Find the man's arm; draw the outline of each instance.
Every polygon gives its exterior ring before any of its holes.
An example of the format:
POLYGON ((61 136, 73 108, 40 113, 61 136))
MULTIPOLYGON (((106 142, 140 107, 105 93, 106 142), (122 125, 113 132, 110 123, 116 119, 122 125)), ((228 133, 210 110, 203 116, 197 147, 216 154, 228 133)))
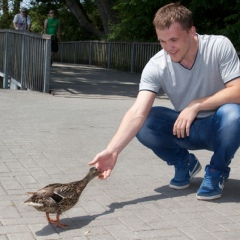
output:
POLYGON ((240 78, 237 78, 225 84, 225 88, 214 94, 210 96, 198 99, 195 100, 189 103, 189 104, 180 114, 174 125, 173 132, 174 135, 177 135, 178 138, 184 138, 186 135, 189 136, 189 133, 190 127, 193 121, 196 117, 198 113, 198 112, 206 110, 214 110, 225 104, 229 103, 233 103, 240 104, 240 78))
POLYGON ((117 131, 110 142, 105 150, 96 155, 96 157, 88 165, 92 165, 96 164, 96 166, 102 173, 102 178, 106 178, 110 176, 111 172, 115 165, 119 154, 128 144, 136 135, 144 123, 153 104, 156 94, 152 92, 148 91, 140 91, 136 100, 132 107, 127 111, 122 120, 117 131))
POLYGON ((60 24, 60 20, 57 21, 59 21, 58 24, 57 35, 59 40, 60 40, 61 32, 60 24))
POLYGON ((17 20, 18 16, 16 15, 15 14, 13 21, 14 29, 18 30, 17 24, 17 20))
POLYGON ((48 21, 47 18, 44 22, 44 34, 46 34, 47 30, 47 25, 48 21))
POLYGON ((233 103, 240 104, 240 78, 237 78, 225 84, 225 88, 213 95, 208 97, 203 98, 193 101, 193 104, 196 104, 198 112, 204 110, 209 110, 216 109, 221 106, 228 103, 233 103))
POLYGON ((29 15, 27 17, 27 31, 30 31, 31 25, 31 19, 29 15))
POLYGON ((108 145, 108 148, 113 149, 119 154, 125 147, 136 135, 142 126, 146 119, 155 99, 156 95, 155 93, 148 91, 140 91, 136 100, 132 107, 131 107, 125 115, 115 135, 111 141, 108 145))
POLYGON ((15 22, 13 23, 15 30, 18 30, 17 24, 15 22))

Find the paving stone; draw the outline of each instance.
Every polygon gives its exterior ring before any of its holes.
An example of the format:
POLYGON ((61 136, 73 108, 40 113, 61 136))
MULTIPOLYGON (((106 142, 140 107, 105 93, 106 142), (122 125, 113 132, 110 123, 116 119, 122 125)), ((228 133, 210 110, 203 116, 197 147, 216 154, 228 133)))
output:
MULTIPOLYGON (((119 156, 119 160, 110 178, 104 182, 94 178, 83 192, 77 205, 61 215, 61 222, 71 225, 66 230, 47 223, 46 214, 22 203, 29 197, 26 192, 35 191, 50 183, 75 181, 84 177, 89 169, 88 162, 108 144, 126 110, 133 104, 138 87, 139 75, 81 65, 63 64, 55 64, 51 71, 51 82, 50 87, 55 89, 54 95, 28 91, 0 90, 1 115, 0 123, 0 240, 24 239, 65 240, 102 240, 213 240, 228 239, 238 240, 240 235, 240 203, 240 151, 238 150, 231 164, 231 175, 225 186, 222 198, 214 201, 198 201, 195 195, 202 181, 204 174, 204 166, 209 163, 212 153, 204 150, 193 151, 199 159, 203 168, 191 182, 190 188, 181 190, 174 190, 169 187, 169 183, 174 173, 174 168, 167 165, 159 159, 148 149, 143 147, 135 138, 119 156), (108 81, 123 90, 118 94, 102 88, 103 81, 108 81), (75 93, 70 93, 68 87, 57 84, 61 76, 61 82, 72 81, 75 93), (91 89, 82 88, 82 75, 92 85, 91 89), (63 75, 63 71, 74 72, 74 74, 63 75), (101 92, 95 88, 100 88, 101 92)), ((159 96, 153 104, 171 107, 171 103, 163 96, 159 96)))

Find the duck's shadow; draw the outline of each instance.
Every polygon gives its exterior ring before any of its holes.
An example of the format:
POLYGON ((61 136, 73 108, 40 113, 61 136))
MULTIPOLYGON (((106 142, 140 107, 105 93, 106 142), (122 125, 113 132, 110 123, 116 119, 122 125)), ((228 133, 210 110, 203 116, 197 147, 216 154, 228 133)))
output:
MULTIPOLYGON (((191 187, 186 189, 180 190, 176 190, 172 189, 167 185, 162 186, 156 189, 154 189, 157 194, 122 202, 117 202, 111 203, 108 207, 109 209, 99 214, 82 216, 70 218, 61 219, 61 223, 71 225, 67 228, 62 228, 56 227, 50 223, 41 230, 36 232, 36 236, 45 236, 50 235, 55 233, 59 233, 71 230, 76 229, 82 228, 88 225, 90 222, 103 215, 110 214, 114 212, 115 210, 123 208, 129 205, 133 205, 146 202, 157 201, 162 199, 178 197, 185 196, 192 194, 196 194, 197 191, 202 181, 202 178, 194 178, 191 183, 191 187)), ((240 184, 240 180, 234 179, 229 179, 225 185, 224 192, 222 198, 213 201, 217 203, 240 202, 240 190, 239 192, 240 184)))

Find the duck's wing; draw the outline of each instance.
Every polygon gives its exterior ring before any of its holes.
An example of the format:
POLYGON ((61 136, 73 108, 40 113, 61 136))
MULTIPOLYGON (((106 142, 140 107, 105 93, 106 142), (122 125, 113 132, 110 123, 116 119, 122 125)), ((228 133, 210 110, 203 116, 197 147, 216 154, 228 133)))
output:
POLYGON ((54 184, 50 184, 39 190, 35 192, 28 192, 28 194, 32 194, 32 195, 29 199, 24 202, 27 203, 33 203, 44 204, 45 201, 48 204, 46 205, 57 203, 62 200, 62 197, 57 195, 55 192, 55 189, 60 187, 64 184, 56 183, 54 184))

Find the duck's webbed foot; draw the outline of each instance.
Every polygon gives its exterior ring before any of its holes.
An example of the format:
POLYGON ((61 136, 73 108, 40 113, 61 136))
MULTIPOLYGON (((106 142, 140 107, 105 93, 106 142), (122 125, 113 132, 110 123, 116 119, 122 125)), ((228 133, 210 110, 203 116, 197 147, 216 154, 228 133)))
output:
POLYGON ((55 220, 50 218, 49 213, 46 213, 46 216, 49 223, 53 223, 56 224, 57 227, 61 227, 64 228, 68 227, 68 225, 62 224, 60 222, 60 215, 58 214, 56 215, 56 219, 55 220))

